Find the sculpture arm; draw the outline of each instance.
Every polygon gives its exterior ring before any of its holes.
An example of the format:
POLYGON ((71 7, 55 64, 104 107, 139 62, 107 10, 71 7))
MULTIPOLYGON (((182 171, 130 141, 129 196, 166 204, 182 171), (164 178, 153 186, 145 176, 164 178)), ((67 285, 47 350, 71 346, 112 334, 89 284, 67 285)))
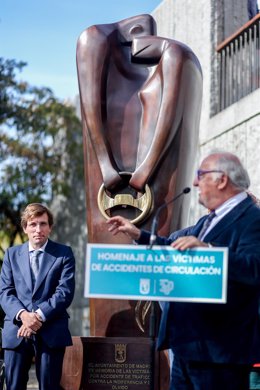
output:
MULTIPOLYGON (((137 167, 131 178, 130 184, 137 189, 142 189, 145 185, 168 148, 182 123, 185 100, 185 94, 189 92, 189 88, 196 88, 196 85, 188 85, 189 75, 186 74, 186 61, 193 62, 193 68, 188 68, 188 72, 200 70, 198 62, 192 52, 185 46, 177 42, 153 36, 135 39, 133 43, 133 55, 139 58, 153 58, 159 61, 156 69, 142 90, 140 94, 143 103, 144 119, 152 115, 155 123, 155 127, 148 152, 143 154, 142 142, 139 146, 139 154, 137 167), (149 97, 155 94, 160 94, 160 98, 156 102, 157 106, 151 105, 149 97)), ((144 129, 147 125, 145 122, 142 125, 144 129)))
POLYGON ((104 107, 102 104, 102 98, 106 84, 106 63, 109 53, 108 35, 113 32, 113 25, 103 25, 99 27, 93 26, 83 32, 78 40, 77 49, 77 61, 79 85, 82 109, 82 115, 89 133, 89 135, 96 152, 102 174, 105 187, 113 187, 122 180, 113 165, 113 158, 104 131, 102 110, 104 107))

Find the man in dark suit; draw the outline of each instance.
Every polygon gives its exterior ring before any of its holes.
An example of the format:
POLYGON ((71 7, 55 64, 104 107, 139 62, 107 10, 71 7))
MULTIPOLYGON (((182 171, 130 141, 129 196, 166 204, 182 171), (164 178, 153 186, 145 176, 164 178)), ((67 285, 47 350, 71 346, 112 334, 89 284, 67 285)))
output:
POLYGON ((75 270, 75 260, 70 247, 54 242, 49 239, 53 224, 53 216, 48 208, 38 203, 28 204, 22 215, 21 222, 24 231, 28 238, 28 242, 7 249, 2 266, 0 281, 0 302, 5 314, 4 326, 2 334, 2 346, 5 352, 6 385, 8 390, 26 390, 28 379, 28 374, 34 354, 35 355, 36 373, 40 390, 61 390, 60 383, 65 346, 72 345, 72 341, 68 326, 68 320, 69 316, 66 310, 72 302, 75 284, 74 276, 75 270))
MULTIPOLYGON (((226 304, 191 303, 175 302, 167 303, 163 310, 158 339, 158 345, 159 349, 171 348, 174 354, 174 361, 172 367, 171 390, 249 390, 249 374, 251 365, 260 361, 260 331, 258 310, 259 306, 260 286, 260 210, 246 191, 250 183, 248 175, 238 158, 233 154, 225 152, 211 153, 203 160, 192 185, 199 188, 199 202, 210 211, 211 222, 207 216, 200 219, 194 226, 175 233, 168 238, 158 237, 156 244, 171 245, 176 249, 182 251, 190 248, 211 246, 228 247, 229 252, 228 261, 228 287, 226 304)), ((110 231, 114 234, 121 232, 129 235, 140 244, 149 244, 150 233, 140 230, 128 221, 120 217, 113 217, 108 222, 110 231)))

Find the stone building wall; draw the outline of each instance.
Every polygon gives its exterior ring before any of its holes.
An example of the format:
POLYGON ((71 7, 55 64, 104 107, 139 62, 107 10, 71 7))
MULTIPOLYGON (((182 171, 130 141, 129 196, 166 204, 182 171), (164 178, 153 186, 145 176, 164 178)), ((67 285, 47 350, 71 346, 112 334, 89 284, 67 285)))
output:
MULTIPOLYGON (((221 149, 230 151, 238 154, 249 172, 251 179, 251 191, 260 198, 260 177, 258 173, 258 161, 257 157, 260 153, 260 145, 259 141, 260 135, 260 93, 259 89, 217 114, 218 84, 218 55, 216 51, 217 45, 240 28, 248 21, 247 12, 247 1, 243 0, 188 0, 184 2, 180 0, 164 0, 152 13, 157 23, 157 35, 166 37, 180 41, 188 45, 197 56, 201 64, 203 73, 203 97, 201 119, 200 123, 198 152, 195 161, 195 166, 199 164, 200 159, 213 149, 221 149)), ((194 223, 206 211, 197 204, 197 191, 193 188, 191 199, 190 223, 194 223)))

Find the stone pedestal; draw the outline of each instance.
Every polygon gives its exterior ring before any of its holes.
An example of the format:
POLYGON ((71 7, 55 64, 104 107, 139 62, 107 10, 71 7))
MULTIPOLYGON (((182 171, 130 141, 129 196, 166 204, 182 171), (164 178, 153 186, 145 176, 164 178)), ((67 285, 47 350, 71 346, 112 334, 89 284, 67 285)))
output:
POLYGON ((64 390, 167 390, 169 381, 168 360, 166 354, 155 351, 155 346, 153 341, 149 338, 115 337, 73 337, 73 346, 67 347, 64 359, 62 380, 61 384, 64 390))

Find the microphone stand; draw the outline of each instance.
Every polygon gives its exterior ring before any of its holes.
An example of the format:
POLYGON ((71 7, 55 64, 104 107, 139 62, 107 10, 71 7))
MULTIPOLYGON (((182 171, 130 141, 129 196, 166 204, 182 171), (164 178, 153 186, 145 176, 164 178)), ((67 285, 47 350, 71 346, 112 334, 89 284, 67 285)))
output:
POLYGON ((150 238, 149 249, 152 249, 157 237, 158 224, 159 216, 161 212, 161 210, 165 208, 171 203, 177 200, 181 196, 190 192, 190 188, 189 187, 185 187, 182 192, 169 201, 164 204, 161 205, 157 210, 154 216, 152 223, 151 233, 150 238))
POLYGON ((155 328, 156 323, 155 306, 155 302, 151 300, 151 308, 149 322, 149 335, 151 343, 151 368, 150 385, 150 389, 152 390, 156 390, 155 381, 155 354, 156 348, 155 349, 156 340, 155 342, 156 334, 156 326, 155 328))
MULTIPOLYGON (((156 390, 155 379, 155 355, 156 347, 155 349, 156 340, 155 342, 156 334, 156 323, 155 302, 151 300, 151 308, 149 322, 149 335, 151 342, 151 377, 150 390, 156 390)), ((152 222, 152 225, 150 238, 149 249, 152 249, 157 237, 158 223, 160 213, 162 209, 166 207, 171 203, 177 200, 181 196, 190 192, 190 187, 185 187, 182 192, 172 199, 159 207, 156 212, 152 222)))

